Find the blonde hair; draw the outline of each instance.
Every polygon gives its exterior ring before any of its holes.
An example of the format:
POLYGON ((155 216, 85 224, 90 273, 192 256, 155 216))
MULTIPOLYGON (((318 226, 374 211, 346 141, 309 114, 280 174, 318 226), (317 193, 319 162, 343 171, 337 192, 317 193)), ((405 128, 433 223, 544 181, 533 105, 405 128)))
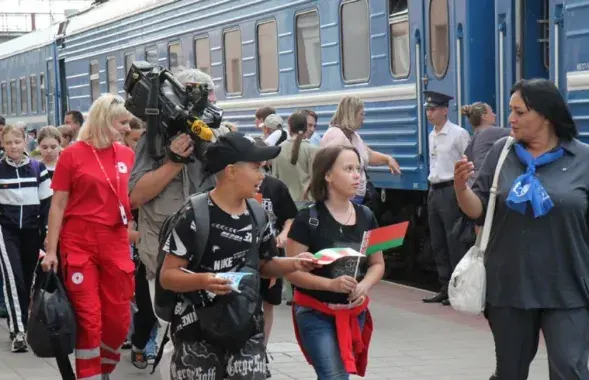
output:
POLYGON ((5 136, 9 134, 12 134, 17 135, 23 139, 24 140, 26 140, 25 131, 22 127, 17 126, 13 125, 6 125, 3 130, 2 133, 2 139, 4 140, 5 136))
POLYGON ((58 128, 57 128, 53 126, 47 126, 40 129, 37 139, 38 144, 41 144, 42 140, 43 140, 47 138, 54 138, 61 146, 62 139, 62 135, 58 128))
POLYGON ((488 110, 488 104, 481 102, 476 102, 470 105, 466 105, 461 108, 461 114, 468 117, 470 123, 474 128, 479 127, 482 123, 482 119, 483 115, 487 114, 488 110))
POLYGON ((119 135, 113 124, 114 120, 123 116, 127 116, 131 115, 124 105, 125 101, 122 97, 112 94, 102 94, 91 106, 86 120, 80 130, 78 136, 78 140, 84 141, 97 148, 105 148, 110 146, 119 139, 119 135))
POLYGON ((349 137, 357 130, 362 126, 356 124, 357 113, 364 108, 364 104, 362 100, 355 96, 344 96, 339 103, 336 111, 331 121, 331 125, 340 128, 349 137))

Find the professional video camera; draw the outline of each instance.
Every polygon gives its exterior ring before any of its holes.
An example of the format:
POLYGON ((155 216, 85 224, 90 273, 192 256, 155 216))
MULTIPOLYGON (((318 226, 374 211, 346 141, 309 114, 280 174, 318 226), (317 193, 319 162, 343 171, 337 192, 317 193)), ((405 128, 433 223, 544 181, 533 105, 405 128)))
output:
MULTIPOLYGON (((148 124, 146 132, 148 152, 155 159, 163 159, 171 139, 179 133, 188 133, 195 143, 195 156, 200 159, 206 147, 206 142, 212 140, 213 136, 212 130, 219 127, 222 119, 223 111, 207 100, 210 89, 207 84, 192 84, 185 86, 177 80, 170 71, 160 66, 153 65, 143 61, 137 61, 132 64, 126 78, 124 87, 129 96, 125 104, 126 108, 134 115, 148 124)), ((186 159, 169 152, 172 160, 178 162, 194 161, 192 156, 186 159)))

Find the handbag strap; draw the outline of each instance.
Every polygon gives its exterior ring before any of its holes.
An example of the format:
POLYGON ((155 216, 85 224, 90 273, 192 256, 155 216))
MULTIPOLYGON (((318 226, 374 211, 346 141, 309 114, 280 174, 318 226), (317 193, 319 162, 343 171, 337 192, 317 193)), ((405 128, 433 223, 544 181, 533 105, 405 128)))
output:
POLYGON ((481 236, 480 243, 480 251, 485 252, 487 247, 493 222, 497 193, 499 174, 506 158, 515 140, 514 138, 508 137, 506 142, 500 155, 497 163, 490 192, 490 193, 483 229, 479 236, 481 236))

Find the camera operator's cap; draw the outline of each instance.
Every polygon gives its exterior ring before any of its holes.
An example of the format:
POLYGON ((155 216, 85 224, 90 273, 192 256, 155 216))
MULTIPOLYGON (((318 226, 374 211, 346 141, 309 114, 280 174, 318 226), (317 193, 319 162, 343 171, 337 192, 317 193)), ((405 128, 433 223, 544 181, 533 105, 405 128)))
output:
POLYGON ((433 91, 424 91, 425 102, 424 106, 425 108, 448 107, 450 100, 454 99, 454 98, 445 94, 433 91))
POLYGON ((272 114, 267 116, 264 120, 264 121, 260 126, 261 128, 265 127, 272 130, 276 130, 281 129, 284 124, 284 122, 282 118, 277 114, 272 114))
POLYGON ((239 132, 231 132, 224 135, 220 136, 216 142, 208 147, 205 154, 206 170, 210 173, 217 173, 221 171, 229 165, 241 162, 263 162, 277 158, 282 148, 278 146, 268 146, 262 147, 256 145, 254 138, 239 132))

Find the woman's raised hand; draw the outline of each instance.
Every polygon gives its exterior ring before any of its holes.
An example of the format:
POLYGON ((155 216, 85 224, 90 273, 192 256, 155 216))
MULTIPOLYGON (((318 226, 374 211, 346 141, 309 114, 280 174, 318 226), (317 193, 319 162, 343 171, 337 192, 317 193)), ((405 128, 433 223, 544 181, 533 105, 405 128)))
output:
POLYGON ((466 156, 463 156, 460 160, 455 163, 454 172, 454 186, 456 191, 461 191, 467 188, 466 184, 469 178, 471 178, 474 174, 474 164, 468 160, 466 156))

